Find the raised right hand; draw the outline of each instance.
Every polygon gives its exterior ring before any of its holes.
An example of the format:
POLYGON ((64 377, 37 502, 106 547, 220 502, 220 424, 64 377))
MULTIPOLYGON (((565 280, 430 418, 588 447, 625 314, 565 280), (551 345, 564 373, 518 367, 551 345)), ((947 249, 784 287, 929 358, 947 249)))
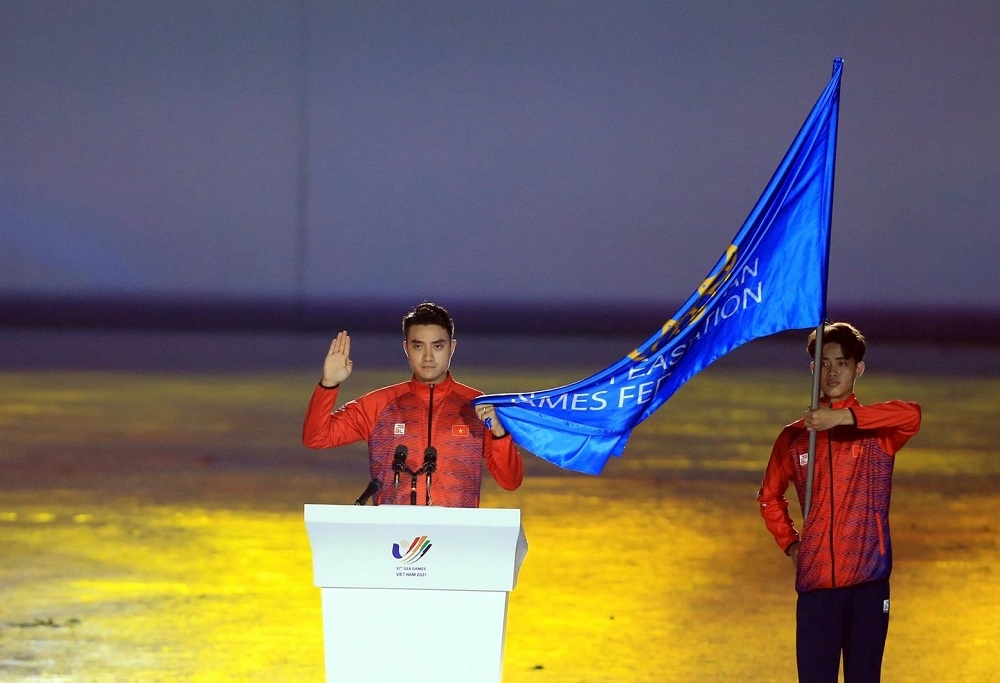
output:
POLYGON ((341 331, 332 342, 324 362, 322 384, 329 387, 339 384, 348 378, 352 371, 352 362, 349 357, 350 351, 350 338, 346 331, 341 331))

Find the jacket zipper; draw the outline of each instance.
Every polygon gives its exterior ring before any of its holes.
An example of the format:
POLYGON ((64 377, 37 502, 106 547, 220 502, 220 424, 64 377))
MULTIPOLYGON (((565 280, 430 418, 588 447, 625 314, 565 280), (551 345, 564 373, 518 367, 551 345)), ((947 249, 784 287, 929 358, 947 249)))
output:
POLYGON ((432 429, 433 419, 434 395, 435 385, 430 383, 429 406, 428 412, 427 439, 427 447, 432 446, 432 429))

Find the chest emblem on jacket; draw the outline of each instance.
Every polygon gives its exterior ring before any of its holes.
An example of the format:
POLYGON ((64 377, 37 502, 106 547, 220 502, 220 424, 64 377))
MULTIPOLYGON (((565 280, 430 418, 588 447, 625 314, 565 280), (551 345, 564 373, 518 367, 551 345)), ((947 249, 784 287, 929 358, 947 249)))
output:
POLYGON ((405 423, 395 423, 393 429, 393 435, 405 435, 405 423))
POLYGON ((469 430, 468 426, 463 424, 453 425, 451 430, 452 436, 457 436, 461 437, 469 435, 469 430))
POLYGON ((799 462, 800 466, 804 467, 808 465, 809 454, 807 452, 799 454, 799 462))

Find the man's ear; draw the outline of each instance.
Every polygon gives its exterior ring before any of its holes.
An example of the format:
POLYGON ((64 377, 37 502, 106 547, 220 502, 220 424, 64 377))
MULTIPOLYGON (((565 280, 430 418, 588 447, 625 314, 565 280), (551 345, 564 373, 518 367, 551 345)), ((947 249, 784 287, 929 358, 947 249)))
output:
POLYGON ((865 361, 860 361, 857 365, 857 369, 856 378, 860 378, 863 374, 865 370, 865 361))
POLYGON ((815 361, 811 361, 810 364, 810 373, 813 374, 814 374, 815 370, 815 361))

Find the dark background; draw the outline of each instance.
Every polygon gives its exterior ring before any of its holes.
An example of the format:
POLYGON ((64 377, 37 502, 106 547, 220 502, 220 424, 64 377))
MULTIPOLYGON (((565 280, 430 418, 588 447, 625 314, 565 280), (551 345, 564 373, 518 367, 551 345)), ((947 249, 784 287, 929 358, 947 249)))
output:
POLYGON ((985 342, 996 338, 1000 210, 999 43, 1000 6, 992 2, 744 2, 269 2, 262 0, 79 3, 0 0, 0 323, 9 326, 395 330, 404 311, 423 298, 446 304, 464 332, 651 334, 700 283, 738 229, 830 76, 834 56, 845 58, 829 283, 830 317, 854 319, 873 336, 985 342))

